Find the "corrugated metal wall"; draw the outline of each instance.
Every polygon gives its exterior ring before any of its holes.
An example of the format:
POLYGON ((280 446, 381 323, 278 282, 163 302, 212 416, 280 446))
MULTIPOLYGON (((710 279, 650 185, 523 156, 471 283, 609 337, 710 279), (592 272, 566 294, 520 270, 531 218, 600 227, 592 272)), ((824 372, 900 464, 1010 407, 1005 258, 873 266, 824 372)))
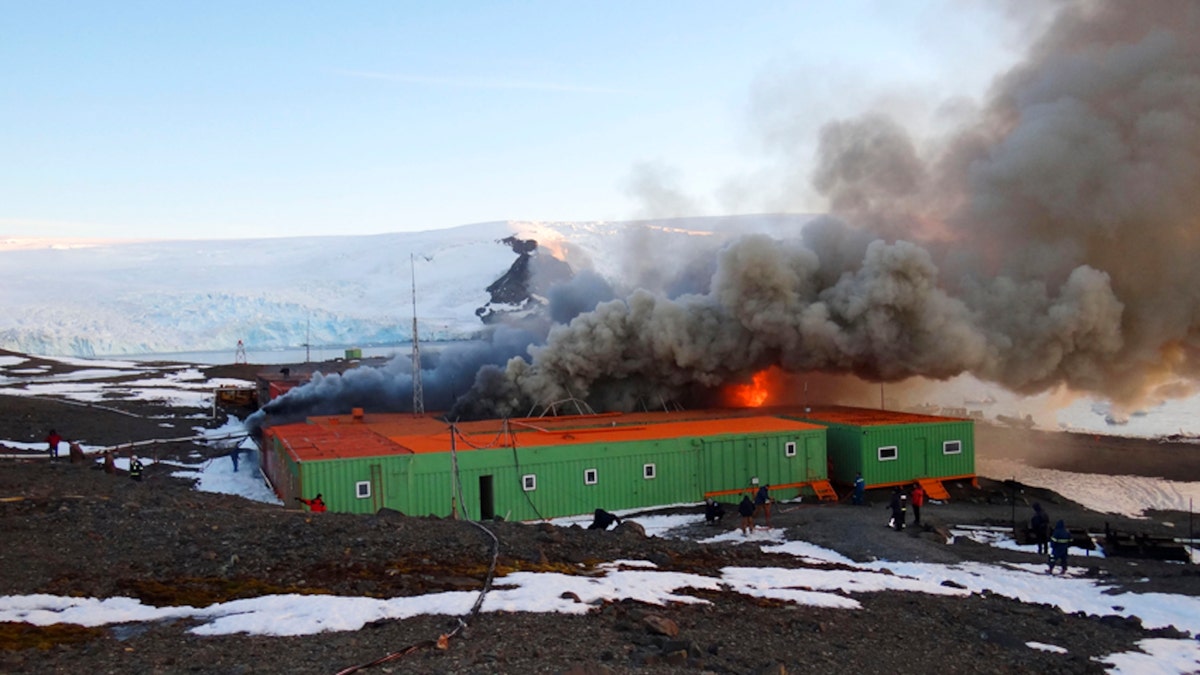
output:
POLYGON ((970 421, 948 420, 939 422, 860 427, 830 424, 828 431, 828 451, 833 467, 833 479, 845 483, 853 482, 856 472, 861 471, 867 484, 874 485, 912 481, 917 478, 937 478, 975 474, 975 455, 973 425, 970 421), (944 443, 948 441, 959 441, 961 452, 954 454, 944 454, 944 443), (879 449, 894 446, 896 459, 879 460, 879 449))
MULTIPOLYGON (((815 429, 759 436, 661 439, 637 442, 475 450, 456 453, 463 499, 454 501, 459 514, 475 519, 494 515, 517 521, 589 513, 598 507, 611 511, 700 501, 706 491, 748 488, 752 477, 772 486, 826 478, 825 429, 815 429), (526 491, 523 477, 534 476, 535 488, 526 491), (795 443, 796 454, 787 456, 786 443, 795 443), (647 477, 647 465, 653 466, 653 477, 647 477)), ((286 498, 322 494, 331 511, 372 514, 381 506, 413 515, 450 516, 455 491, 450 453, 422 454, 305 462, 299 466, 286 498)), ((288 481, 290 458, 280 447, 275 455, 280 467, 273 472, 288 481)))

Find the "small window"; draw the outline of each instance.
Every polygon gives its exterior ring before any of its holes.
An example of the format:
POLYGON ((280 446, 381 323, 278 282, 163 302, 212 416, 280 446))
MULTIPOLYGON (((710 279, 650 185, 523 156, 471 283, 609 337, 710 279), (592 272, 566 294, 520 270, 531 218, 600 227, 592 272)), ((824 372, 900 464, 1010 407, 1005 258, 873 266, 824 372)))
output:
POLYGON ((790 457, 794 457, 797 453, 796 442, 787 442, 785 445, 785 456, 790 457))
POLYGON ((886 446, 878 448, 878 457, 879 461, 887 461, 896 460, 898 457, 898 450, 897 446, 886 446))
POLYGON ((584 479, 585 485, 593 485, 597 484, 598 480, 598 474, 597 469, 592 468, 584 470, 584 479))
POLYGON ((962 445, 961 441, 955 440, 953 441, 947 441, 943 443, 943 453, 946 455, 961 454, 962 450, 962 445))
POLYGON ((645 464, 643 468, 643 474, 645 479, 654 479, 656 476, 656 465, 651 463, 652 464, 645 464))
POLYGON ((356 488, 355 486, 356 497, 362 499, 369 498, 371 495, 371 485, 369 481, 360 481, 356 483, 356 488))
POLYGON ((522 477, 523 490, 528 492, 529 491, 534 491, 536 488, 536 475, 532 474, 527 474, 522 477))

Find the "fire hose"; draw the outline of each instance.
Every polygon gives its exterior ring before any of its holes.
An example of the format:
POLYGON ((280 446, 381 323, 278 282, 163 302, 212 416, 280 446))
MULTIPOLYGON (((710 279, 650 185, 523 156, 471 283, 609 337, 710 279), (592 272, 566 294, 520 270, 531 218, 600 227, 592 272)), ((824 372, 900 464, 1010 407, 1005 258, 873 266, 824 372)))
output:
POLYGON ((466 521, 488 535, 492 542, 492 558, 483 587, 480 591, 471 609, 466 615, 458 617, 454 629, 441 635, 435 640, 427 640, 415 643, 370 662, 349 667, 339 671, 335 675, 348 675, 364 669, 390 662, 424 649, 435 648, 444 650, 449 648, 449 641, 460 633, 476 618, 480 611, 486 594, 490 591, 498 562, 499 550, 499 541, 495 534, 481 524, 474 521, 466 521))

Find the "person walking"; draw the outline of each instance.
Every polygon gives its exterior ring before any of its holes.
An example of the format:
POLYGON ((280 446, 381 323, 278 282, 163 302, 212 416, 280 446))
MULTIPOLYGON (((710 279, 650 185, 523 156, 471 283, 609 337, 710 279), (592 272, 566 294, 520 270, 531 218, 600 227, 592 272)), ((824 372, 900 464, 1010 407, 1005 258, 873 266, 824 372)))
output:
POLYGON ((903 531, 906 518, 906 497, 899 486, 894 486, 889 504, 891 511, 891 520, 888 525, 892 527, 897 531, 903 531))
POLYGON ((51 428, 45 440, 48 445, 48 453, 50 461, 55 461, 58 454, 58 446, 63 439, 56 429, 51 428))
POLYGON ((143 465, 136 455, 131 455, 129 469, 129 474, 130 478, 136 481, 141 481, 142 479, 143 465))
POLYGON ((1055 563, 1060 563, 1063 575, 1067 570, 1067 566, 1068 552, 1072 537, 1065 525, 1065 521, 1061 519, 1056 522, 1053 532, 1050 537, 1050 553, 1047 573, 1052 575, 1055 563))
POLYGON ((755 498, 755 517, 760 511, 764 516, 765 522, 764 527, 770 527, 770 514, 771 500, 769 496, 769 485, 765 484, 758 489, 755 498))
POLYGON ((738 510, 741 517, 740 528, 744 535, 753 532, 754 528, 755 505, 747 493, 739 503, 738 510))
POLYGON ((854 505, 865 505, 865 480, 860 472, 857 471, 855 480, 853 484, 853 495, 852 499, 854 505))
POLYGON ((911 494, 910 501, 914 515, 913 526, 921 526, 921 508, 924 504, 926 499, 926 495, 923 488, 918 481, 912 489, 911 494))
POLYGON ((1031 534, 1037 546, 1037 554, 1042 555, 1048 555, 1049 551, 1049 517, 1039 502, 1035 502, 1032 506, 1034 513, 1030 520, 1030 528, 1031 534))

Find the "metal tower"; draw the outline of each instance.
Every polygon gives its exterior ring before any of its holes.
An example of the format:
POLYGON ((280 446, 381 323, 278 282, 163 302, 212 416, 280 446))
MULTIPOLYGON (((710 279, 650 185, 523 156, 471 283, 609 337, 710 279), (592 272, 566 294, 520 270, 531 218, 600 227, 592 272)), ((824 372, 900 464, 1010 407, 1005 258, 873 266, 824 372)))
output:
POLYGON ((235 354, 235 364, 247 364, 247 356, 243 341, 239 339, 237 343, 237 346, 235 354))
POLYGON ((413 312, 412 335, 412 372, 413 394, 413 416, 424 414, 424 406, 423 387, 421 377, 421 365, 417 321, 416 289, 415 282, 415 257, 410 252, 410 264, 412 271, 412 300, 413 312))

